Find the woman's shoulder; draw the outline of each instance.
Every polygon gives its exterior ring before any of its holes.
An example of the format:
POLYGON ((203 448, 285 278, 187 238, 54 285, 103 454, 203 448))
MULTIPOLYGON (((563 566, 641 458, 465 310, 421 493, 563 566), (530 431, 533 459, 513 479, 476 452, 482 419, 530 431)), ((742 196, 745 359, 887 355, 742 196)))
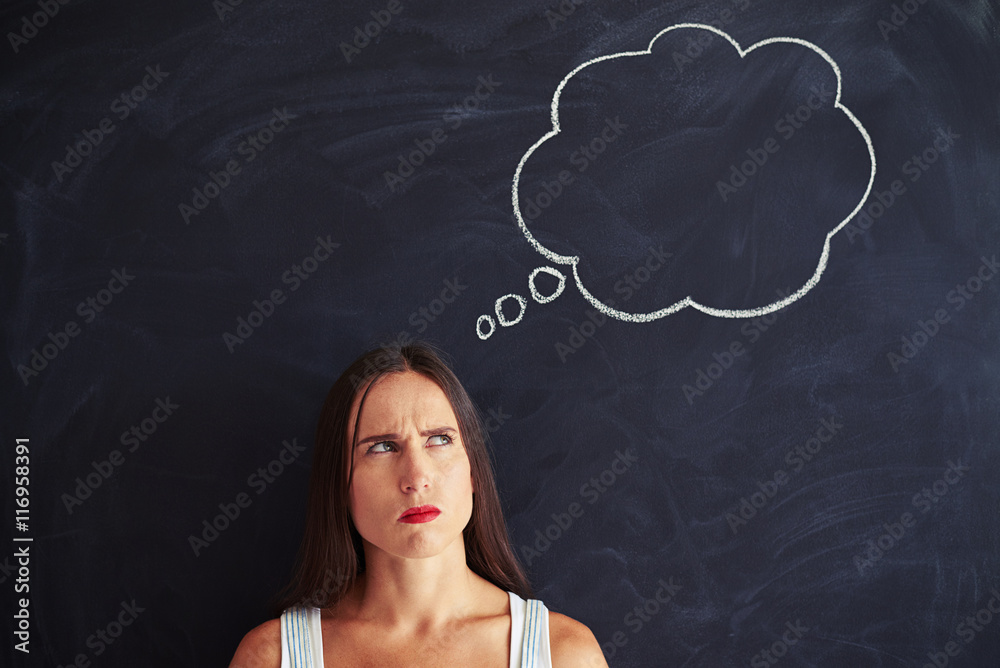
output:
POLYGON ((260 624, 245 635, 237 649, 229 668, 281 668, 281 628, 279 619, 273 619, 260 624))
POLYGON ((607 664, 600 646, 591 630, 584 624, 563 614, 549 611, 549 636, 552 664, 553 668, 607 668, 607 664))

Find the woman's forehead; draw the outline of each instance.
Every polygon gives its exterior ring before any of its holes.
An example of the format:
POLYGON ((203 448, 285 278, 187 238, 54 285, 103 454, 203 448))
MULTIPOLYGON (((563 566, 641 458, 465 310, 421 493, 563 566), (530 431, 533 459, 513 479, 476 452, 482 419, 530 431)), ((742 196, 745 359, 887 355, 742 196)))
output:
MULTIPOLYGON (((414 420, 421 428, 432 422, 445 422, 449 424, 437 424, 433 426, 456 426, 456 416, 447 395, 434 380, 413 371, 405 371, 388 374, 374 381, 365 398, 359 426, 362 434, 370 428, 401 426, 414 420)), ((362 392, 355 398, 349 423, 349 433, 356 422, 358 408, 360 404, 362 392)))

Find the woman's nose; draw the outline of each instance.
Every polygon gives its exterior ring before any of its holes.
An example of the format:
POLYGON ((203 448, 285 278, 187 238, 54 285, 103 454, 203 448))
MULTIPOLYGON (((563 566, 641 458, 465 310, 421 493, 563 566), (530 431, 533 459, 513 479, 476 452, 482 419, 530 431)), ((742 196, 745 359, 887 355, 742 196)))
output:
POLYGON ((430 458, 424 448, 419 446, 407 447, 401 459, 401 487, 404 492, 416 491, 428 488, 431 481, 431 465, 430 458))

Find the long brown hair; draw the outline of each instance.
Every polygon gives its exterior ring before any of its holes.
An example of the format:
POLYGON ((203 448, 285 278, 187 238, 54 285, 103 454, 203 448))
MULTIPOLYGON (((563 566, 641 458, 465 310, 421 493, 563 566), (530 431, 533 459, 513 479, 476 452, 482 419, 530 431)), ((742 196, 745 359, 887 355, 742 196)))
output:
POLYGON ((511 591, 526 599, 532 596, 530 584, 510 545, 480 415, 461 383, 436 349, 423 341, 405 345, 390 344, 368 351, 353 362, 335 382, 328 393, 320 413, 312 462, 304 533, 294 576, 277 601, 275 613, 295 605, 325 606, 335 604, 349 591, 357 576, 365 570, 363 544, 349 513, 348 492, 352 477, 354 444, 346 442, 352 406, 357 396, 361 395, 353 434, 356 441, 361 412, 370 387, 386 374, 414 371, 434 381, 445 393, 457 418, 459 430, 470 462, 474 488, 472 517, 463 532, 468 567, 475 573, 502 589, 511 591))

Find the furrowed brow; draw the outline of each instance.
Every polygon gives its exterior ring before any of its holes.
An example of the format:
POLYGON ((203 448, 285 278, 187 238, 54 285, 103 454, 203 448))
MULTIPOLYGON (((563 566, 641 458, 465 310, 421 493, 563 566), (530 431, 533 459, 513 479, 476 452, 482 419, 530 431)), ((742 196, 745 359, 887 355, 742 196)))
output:
MULTIPOLYGON (((396 441, 401 439, 401 435, 394 433, 383 434, 368 436, 358 441, 355 447, 359 447, 363 445, 385 441, 396 441)), ((438 435, 450 435, 454 436, 458 434, 457 429, 447 426, 441 426, 419 431, 421 437, 426 437, 438 435)))

